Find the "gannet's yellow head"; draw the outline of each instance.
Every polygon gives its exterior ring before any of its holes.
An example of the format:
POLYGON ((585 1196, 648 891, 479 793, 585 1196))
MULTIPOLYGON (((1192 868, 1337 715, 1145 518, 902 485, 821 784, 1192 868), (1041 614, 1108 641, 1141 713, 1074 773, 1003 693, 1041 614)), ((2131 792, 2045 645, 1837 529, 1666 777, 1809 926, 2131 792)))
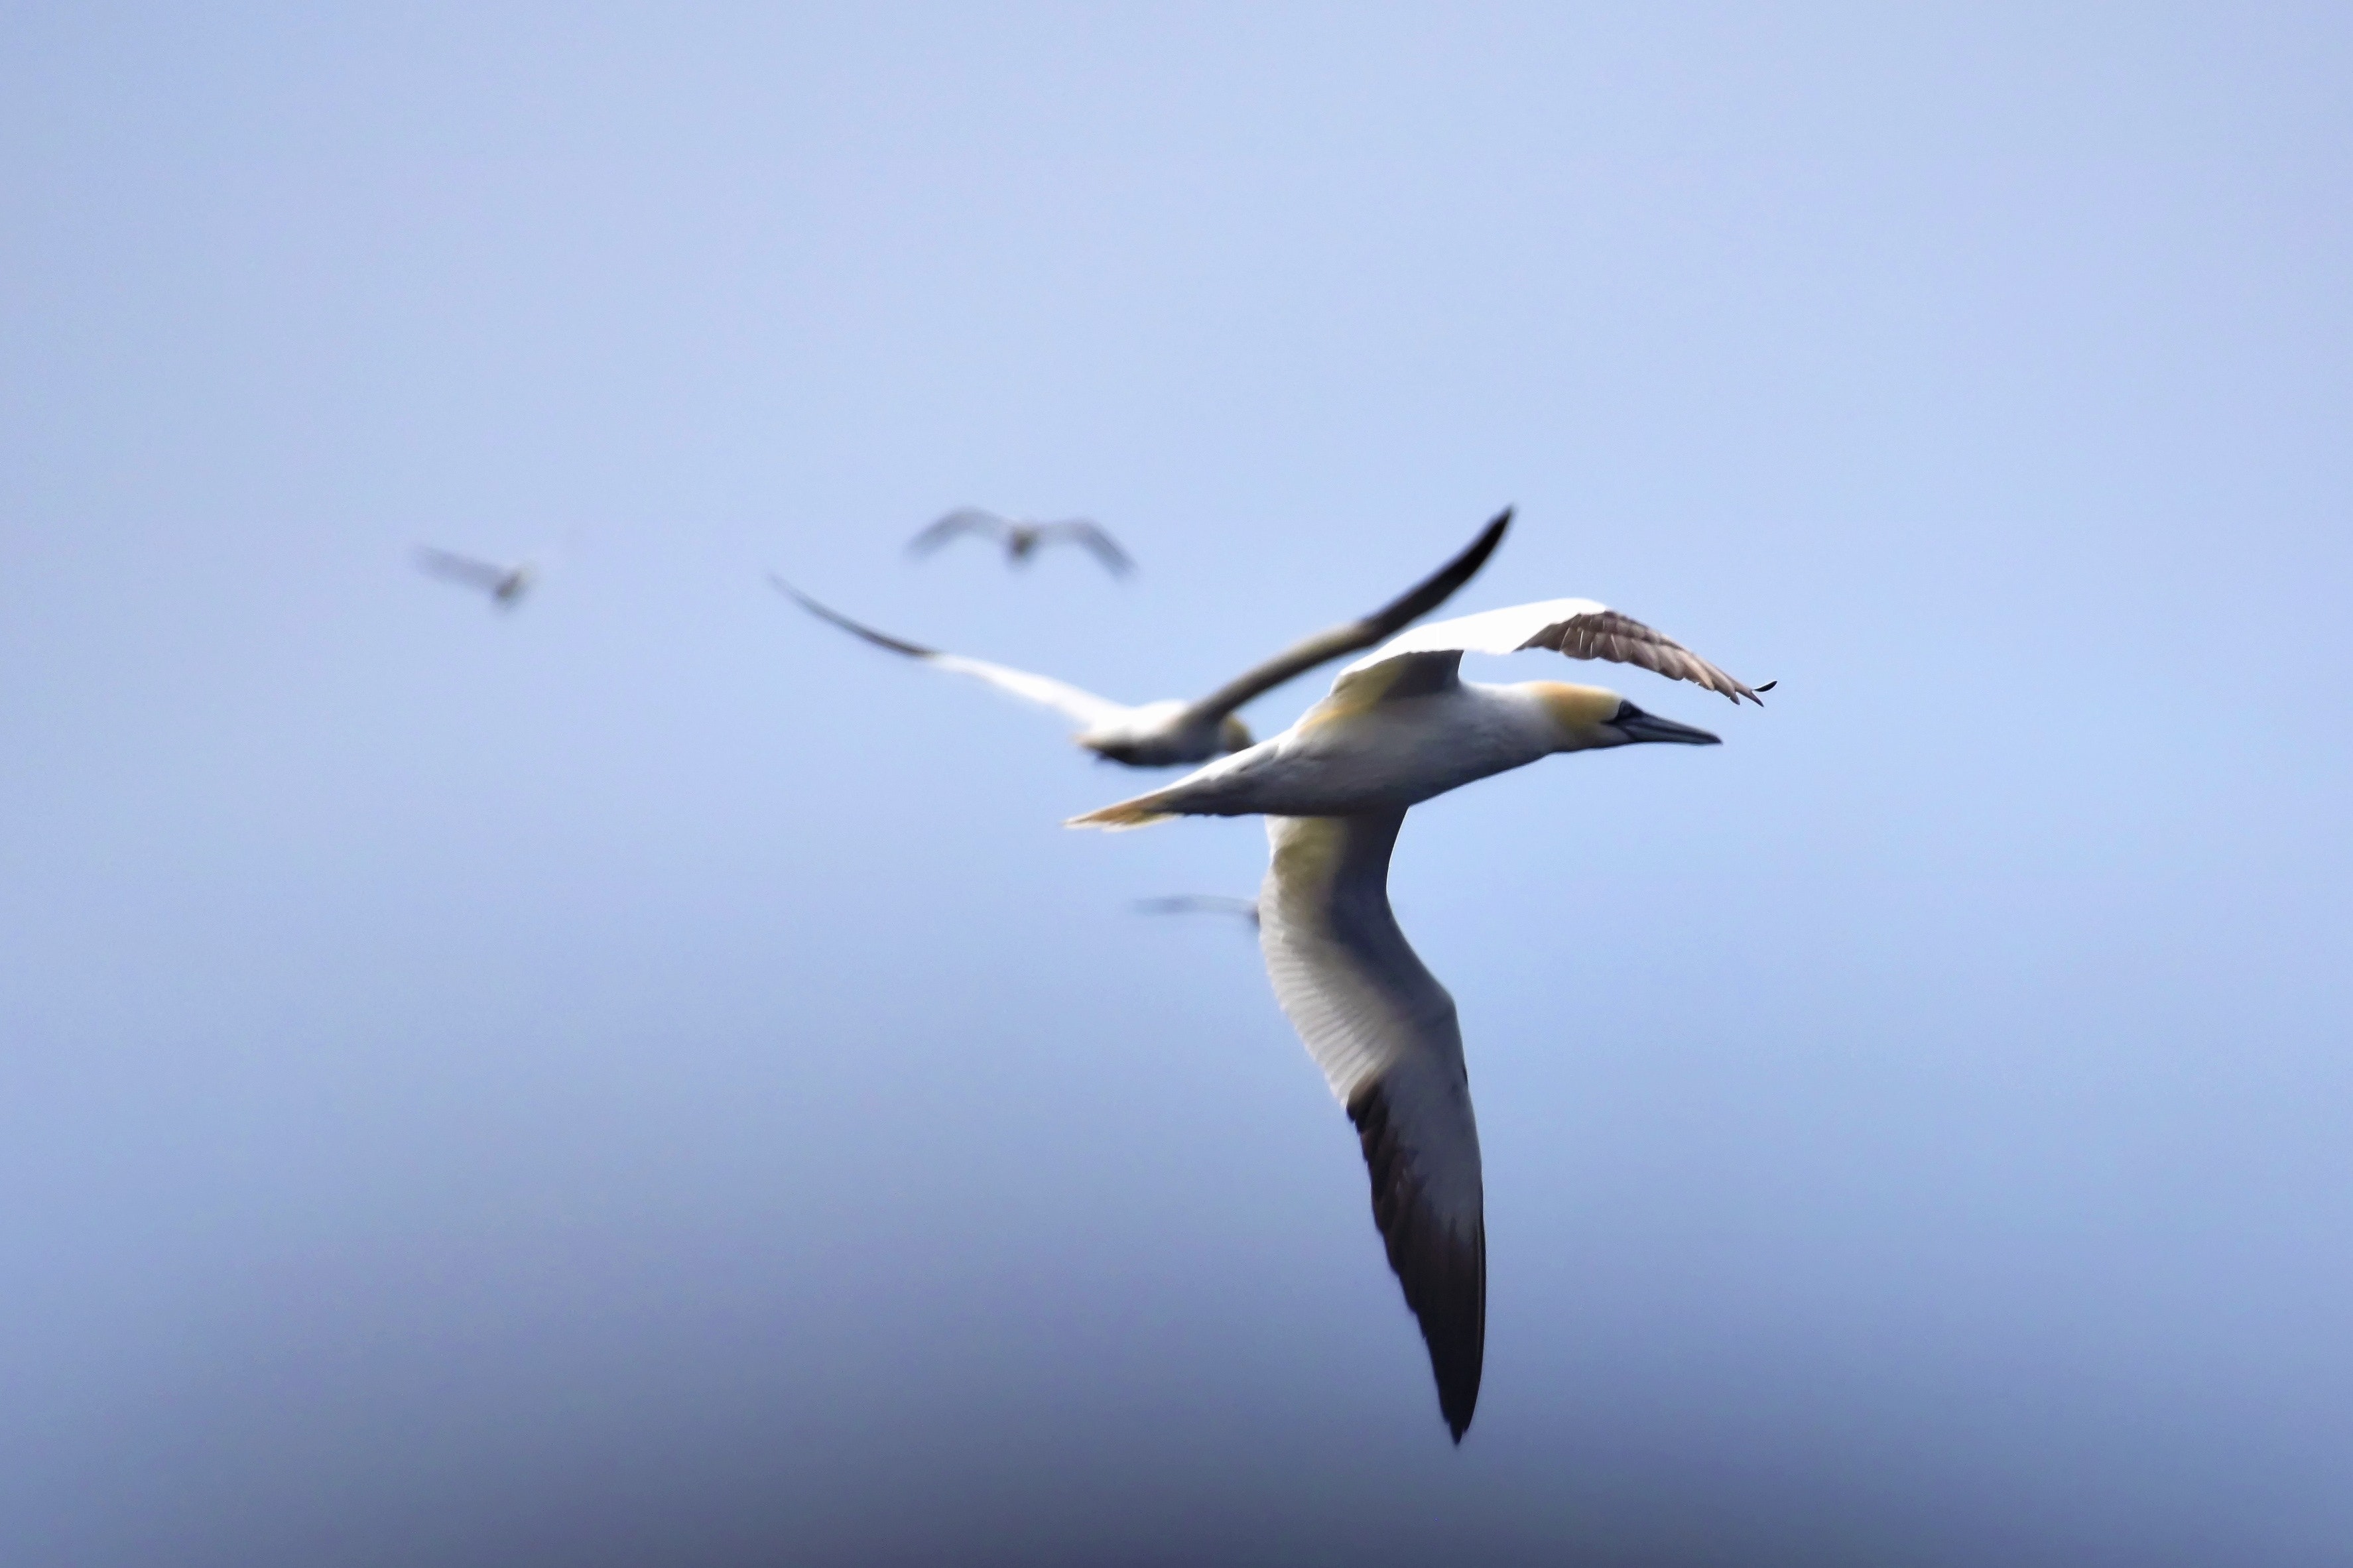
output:
POLYGON ((1231 752, 1244 750, 1255 743, 1251 732, 1244 722, 1233 714, 1228 714, 1221 720, 1219 730, 1219 750, 1224 752, 1231 752))
POLYGON ((1713 733, 1650 714, 1615 693, 1602 689, 1553 682, 1528 683, 1559 732, 1561 752, 1597 749, 1647 742, 1715 744, 1721 742, 1713 733))

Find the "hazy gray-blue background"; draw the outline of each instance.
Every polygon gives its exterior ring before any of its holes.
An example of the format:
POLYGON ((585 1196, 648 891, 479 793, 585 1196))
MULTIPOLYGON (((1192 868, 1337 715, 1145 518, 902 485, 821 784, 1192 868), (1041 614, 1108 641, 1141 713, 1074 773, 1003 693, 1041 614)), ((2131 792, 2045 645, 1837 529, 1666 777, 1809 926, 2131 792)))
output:
MULTIPOLYGON (((2347 981, 2353 367, 2353 25, 2338 7, 1373 7, 1160 8, 11 7, 0 28, 0 1545, 10 1563, 1451 1561, 2323 1563, 2353 1540, 2353 986, 2347 981), (1134 916, 1139 895, 1251 891, 1263 860, 1255 822, 1188 823, 1109 839, 1057 825, 1153 777, 1086 763, 1047 717, 857 647, 770 593, 769 567, 884 626, 1137 700, 1190 693, 1426 572, 1508 501, 1521 522, 1458 608, 1590 594, 1779 689, 1759 713, 1621 669, 1599 677, 1728 744, 1554 761, 1417 811, 1395 868, 1401 920, 1461 1005, 1486 1149, 1493 1305, 1479 1421, 1454 1452, 1368 1216, 1356 1145, 1230 922, 1134 916), (1104 519, 1142 563, 1124 584, 1069 553, 1014 574, 976 544, 911 566, 905 535, 957 502, 1104 519), (495 555, 569 547, 512 617, 409 567, 419 540, 495 555)), ((1250 710, 1265 733, 1322 690, 1313 677, 1250 710)))

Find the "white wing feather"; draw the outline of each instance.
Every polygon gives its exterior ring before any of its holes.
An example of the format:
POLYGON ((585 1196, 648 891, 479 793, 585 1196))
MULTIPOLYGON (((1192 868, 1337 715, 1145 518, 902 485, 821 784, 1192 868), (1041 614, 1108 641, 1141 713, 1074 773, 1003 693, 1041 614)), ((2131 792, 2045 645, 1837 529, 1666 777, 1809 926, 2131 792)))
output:
MULTIPOLYGON (((1385 889, 1389 855, 1403 813, 1380 813, 1353 818, 1267 818, 1272 857, 1259 902, 1264 951, 1276 996, 1343 1105, 1403 1063, 1424 1058, 1467 1084, 1455 1008, 1450 994, 1419 962, 1396 924, 1385 889)), ((1468 1170, 1445 1173, 1475 1205, 1478 1189, 1476 1138, 1466 1093, 1460 1102, 1460 1124, 1430 1130, 1456 1160, 1468 1153, 1468 1170)))
POLYGON ((1434 653, 1505 654, 1540 647, 1579 658, 1596 658, 1637 666, 1672 679, 1686 680, 1737 701, 1742 698, 1761 703, 1758 693, 1773 685, 1754 689, 1646 625, 1589 599, 1566 598, 1507 607, 1426 625, 1408 630, 1343 670, 1341 679, 1400 657, 1434 653))
POLYGON ((1123 720, 1132 711, 1130 708, 1046 676, 944 652, 913 656, 939 669, 979 679, 1010 694, 1056 710, 1091 729, 1123 720))
POLYGON ((1530 638, 1552 625, 1606 610, 1606 606, 1586 598, 1566 598, 1501 608, 1426 624, 1407 630, 1348 667, 1349 671, 1364 669, 1398 656, 1420 652, 1463 652, 1503 655, 1522 650, 1530 638))
POLYGON ((1341 818, 1268 818, 1271 863, 1259 902, 1261 945, 1277 999, 1357 1128, 1370 1178, 1374 1214, 1394 1269, 1428 1345, 1442 1412, 1457 1441, 1472 1419, 1482 1363, 1485 1274, 1481 1161, 1455 1008, 1451 996, 1419 962, 1396 924, 1385 889, 1389 854, 1404 814, 1398 811, 1341 818))
POLYGON ((1008 693, 1063 713, 1076 722, 1092 728, 1117 721, 1133 712, 1128 707, 1044 676, 934 649, 881 632, 822 605, 772 573, 769 582, 813 615, 875 646, 947 672, 979 679, 1008 693))

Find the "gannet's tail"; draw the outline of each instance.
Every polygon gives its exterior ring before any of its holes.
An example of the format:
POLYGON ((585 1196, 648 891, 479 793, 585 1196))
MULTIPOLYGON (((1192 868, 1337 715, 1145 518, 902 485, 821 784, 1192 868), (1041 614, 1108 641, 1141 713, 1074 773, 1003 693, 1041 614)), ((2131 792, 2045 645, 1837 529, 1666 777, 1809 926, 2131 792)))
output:
POLYGON ((1175 792, 1174 786, 1136 796, 1066 820, 1064 826, 1071 827, 1097 827, 1111 831, 1120 831, 1142 827, 1170 819, 1182 813, 1168 808, 1171 803, 1166 798, 1175 792))
POLYGON ((1163 787, 1067 820, 1065 826, 1117 830, 1145 826, 1177 816, 1226 816, 1256 815, 1270 809, 1257 786, 1260 776, 1279 761, 1282 752, 1280 737, 1221 757, 1163 787))

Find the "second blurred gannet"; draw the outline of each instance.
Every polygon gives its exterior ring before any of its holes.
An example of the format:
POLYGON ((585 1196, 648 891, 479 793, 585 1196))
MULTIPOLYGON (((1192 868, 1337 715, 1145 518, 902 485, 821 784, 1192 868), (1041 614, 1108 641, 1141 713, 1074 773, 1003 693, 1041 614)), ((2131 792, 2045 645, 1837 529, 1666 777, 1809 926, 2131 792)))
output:
POLYGON ((1752 689, 1650 628, 1588 600, 1555 600, 1437 623, 1406 633, 1342 672, 1326 698, 1282 734, 1205 766, 1166 787, 1072 819, 1071 826, 1135 827, 1179 815, 1267 815, 1271 863, 1258 902, 1261 947, 1276 997, 1359 1133, 1377 1228, 1430 1354, 1443 1418, 1459 1444, 1475 1409, 1483 1361, 1485 1251, 1481 1159, 1454 1002, 1417 957, 1396 922, 1385 888, 1392 848, 1409 807, 1466 784, 1553 754, 1646 742, 1717 744, 1715 734, 1649 714, 1609 690, 1547 681, 1493 687, 1459 679, 1461 654, 1540 648, 1640 665, 1738 699, 1770 688, 1752 689))
POLYGON ((949 653, 892 637, 833 611, 773 574, 770 582, 812 614, 874 645, 947 671, 978 679, 1011 694, 1060 711, 1082 726, 1074 742, 1107 760, 1135 766, 1161 766, 1197 763, 1250 746, 1252 736, 1234 710, 1271 689, 1335 658, 1375 645, 1440 605, 1479 570, 1504 534, 1513 513, 1506 508, 1460 554, 1423 582, 1373 614, 1308 637, 1198 700, 1167 700, 1130 707, 1050 678, 949 653))

